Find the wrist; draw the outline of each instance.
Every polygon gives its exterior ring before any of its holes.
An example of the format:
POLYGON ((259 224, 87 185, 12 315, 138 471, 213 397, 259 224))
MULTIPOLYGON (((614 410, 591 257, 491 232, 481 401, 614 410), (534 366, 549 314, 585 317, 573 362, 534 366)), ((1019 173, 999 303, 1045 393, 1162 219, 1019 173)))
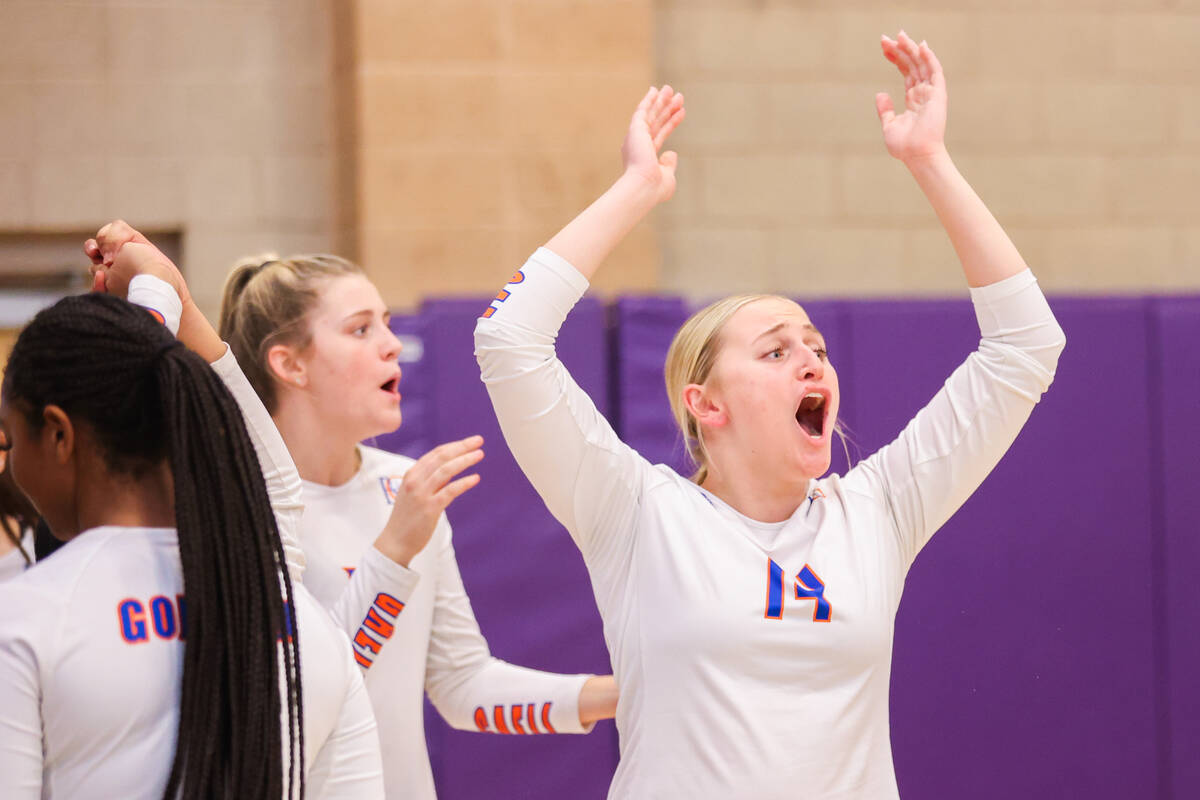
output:
POLYGON ((658 204, 661 199, 662 183, 659 177, 652 178, 644 173, 632 168, 627 168, 618 179, 610 191, 616 191, 620 193, 625 201, 635 207, 647 212, 658 204))
POLYGON ((619 691, 613 675, 590 676, 581 689, 578 706, 581 725, 587 726, 603 719, 610 719, 615 717, 617 704, 619 699, 619 691))
POLYGON ((396 542, 386 535, 386 531, 380 535, 374 543, 374 547, 387 558, 401 566, 407 568, 416 553, 410 548, 401 543, 396 542))
POLYGON ((936 147, 926 151, 907 156, 901 160, 909 170, 915 174, 937 170, 953 163, 944 142, 936 147))

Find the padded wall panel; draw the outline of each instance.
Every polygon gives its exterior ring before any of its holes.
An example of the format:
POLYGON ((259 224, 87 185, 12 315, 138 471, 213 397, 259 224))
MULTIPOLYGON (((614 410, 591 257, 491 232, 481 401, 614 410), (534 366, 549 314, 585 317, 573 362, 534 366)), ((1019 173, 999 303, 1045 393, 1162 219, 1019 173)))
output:
MULTIPOLYGON (((449 510, 459 565, 477 619, 495 657, 520 665, 563 673, 611 672, 589 580, 582 559, 567 533, 551 516, 514 461, 502 437, 473 355, 473 332, 476 318, 488 300, 440 300, 424 306, 426 379, 433 385, 431 425, 436 444, 480 432, 485 438, 480 485, 456 501, 449 510)), ((426 725, 439 750, 435 770, 440 797, 604 798, 616 763, 617 749, 614 723, 605 721, 587 736, 507 736, 454 731, 433 714, 426 725)), ((608 368, 604 309, 595 300, 584 299, 565 322, 558 344, 560 357, 603 412, 607 410, 608 368)))
POLYGON ((1165 624, 1163 654, 1165 659, 1156 678, 1164 686, 1163 709, 1169 732, 1169 748, 1163 760, 1168 762, 1174 798, 1200 797, 1200 681, 1196 680, 1200 672, 1200 595, 1197 591, 1197 577, 1200 573, 1200 297, 1160 300, 1153 307, 1154 326, 1160 358, 1154 377, 1161 381, 1160 405, 1154 419, 1161 425, 1163 556, 1165 575, 1163 620, 1165 624))
MULTIPOLYGON (((893 666, 892 735, 901 794, 916 797, 1027 798, 1156 796, 1156 723, 1153 700, 1152 562, 1149 401, 1144 391, 1129 391, 1146 363, 1148 346, 1142 301, 1059 301, 1053 307, 1069 338, 1056 381, 1011 449, 984 484, 923 551, 910 572, 897 623, 893 666)), ((967 302, 860 304, 851 312, 855 358, 851 369, 863 419, 864 443, 872 450, 892 438, 976 344, 979 335, 967 302)))

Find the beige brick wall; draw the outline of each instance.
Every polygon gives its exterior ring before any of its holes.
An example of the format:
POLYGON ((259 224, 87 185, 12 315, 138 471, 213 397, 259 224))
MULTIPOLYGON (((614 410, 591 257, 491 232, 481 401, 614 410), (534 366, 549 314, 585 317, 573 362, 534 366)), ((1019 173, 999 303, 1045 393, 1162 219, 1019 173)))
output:
MULTIPOLYGON (((632 107, 653 78, 652 1, 645 0, 355 0, 355 80, 359 97, 355 151, 359 224, 356 250, 389 301, 407 306, 427 294, 493 294, 525 257, 620 174, 619 147, 632 107)), ((596 282, 602 288, 652 288, 658 286, 659 254, 653 231, 646 225, 631 236, 596 282)))
POLYGON ((208 312, 215 314, 222 280, 232 260, 250 250, 329 250, 337 243, 338 203, 335 194, 339 164, 335 127, 332 10, 337 0, 269 0, 201 3, 164 0, 65 2, 58 0, 6 0, 0 4, 0 28, 6 35, 0 58, 0 231, 84 232, 117 215, 150 230, 178 230, 184 234, 183 262, 194 292, 208 312))
POLYGON ((1200 59, 1200 4, 1194 0, 1011 0, 999 3, 981 0, 844 0, 834 3, 757 0, 655 0, 657 79, 670 81, 688 97, 689 118, 674 140, 681 159, 678 196, 656 218, 663 242, 663 288, 699 295, 764 288, 809 296, 961 293, 962 279, 951 247, 903 166, 886 156, 872 102, 875 91, 903 94, 896 70, 879 56, 878 36, 903 28, 933 45, 946 69, 950 94, 948 145, 963 172, 1009 231, 1047 288, 1065 292, 1200 290, 1200 59))
POLYGON ((4 0, 0 22, 7 35, 0 61, 0 231, 82 231, 118 214, 151 229, 183 232, 185 267, 206 310, 213 312, 228 263, 245 252, 334 249, 362 259, 392 303, 409 306, 427 294, 488 293, 535 247, 609 184, 619 169, 618 148, 632 105, 650 82, 670 81, 688 95, 689 119, 673 143, 681 156, 678 195, 635 232, 598 276, 600 290, 660 288, 704 295, 743 288, 826 295, 958 293, 962 284, 950 246, 905 171, 883 151, 871 99, 879 88, 900 93, 895 70, 878 55, 877 36, 902 27, 932 42, 946 66, 952 95, 948 140, 955 158, 1051 290, 1078 292, 1200 290, 1200 56, 1200 0, 841 0, 187 0, 4 0))

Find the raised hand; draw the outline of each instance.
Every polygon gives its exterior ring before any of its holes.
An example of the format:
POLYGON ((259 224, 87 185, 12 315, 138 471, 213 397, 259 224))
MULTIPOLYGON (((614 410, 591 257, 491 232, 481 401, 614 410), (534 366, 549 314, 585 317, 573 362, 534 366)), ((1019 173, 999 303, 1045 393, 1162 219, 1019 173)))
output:
POLYGON ((422 456, 405 474, 397 492, 392 513, 383 531, 375 542, 375 547, 395 562, 407 566, 413 557, 424 548, 432 536, 440 515, 451 502, 479 482, 479 474, 471 474, 455 480, 455 476, 481 461, 484 454, 482 450, 483 437, 477 435, 441 445, 422 456))
POLYGON ((622 156, 626 174, 635 175, 645 180, 655 191, 656 203, 670 199, 675 189, 675 171, 677 163, 677 154, 672 151, 660 152, 666 140, 684 118, 683 95, 674 91, 670 86, 665 85, 660 89, 651 87, 633 113, 628 132, 622 146, 622 156))
POLYGON ((892 156, 906 163, 932 155, 944 150, 947 98, 945 80, 941 65, 932 51, 924 41, 918 44, 901 30, 896 40, 881 36, 881 46, 884 56, 898 68, 905 81, 905 111, 899 115, 895 113, 892 100, 887 93, 876 94, 876 108, 881 122, 885 145, 892 156))
POLYGON ((129 281, 138 274, 151 274, 171 284, 186 307, 190 298, 185 281, 177 267, 143 235, 122 220, 116 220, 100 228, 95 238, 87 240, 84 245, 84 251, 92 261, 93 291, 105 291, 123 298, 127 294, 129 281))

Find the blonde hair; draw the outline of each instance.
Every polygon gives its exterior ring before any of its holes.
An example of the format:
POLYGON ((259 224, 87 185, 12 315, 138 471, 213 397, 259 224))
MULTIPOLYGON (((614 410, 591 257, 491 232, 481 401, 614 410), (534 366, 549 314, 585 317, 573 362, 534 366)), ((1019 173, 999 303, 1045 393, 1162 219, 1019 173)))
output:
POLYGON ((694 313, 678 330, 670 345, 664 367, 664 377, 673 417, 682 434, 686 453, 697 466, 697 471, 690 477, 695 483, 703 483, 708 473, 709 461, 702 430, 683 402, 683 389, 690 384, 702 384, 707 380, 721 347, 720 335, 726 323, 737 311, 753 302, 772 298, 785 299, 773 294, 741 294, 719 300, 694 313))
POLYGON ((366 275, 362 267, 346 259, 328 254, 302 255, 280 258, 272 253, 241 259, 233 268, 225 283, 219 321, 219 334, 227 342, 245 374, 268 410, 273 413, 276 409, 276 379, 267 362, 267 352, 275 344, 286 344, 302 349, 309 344, 311 337, 307 316, 317 301, 323 283, 333 278, 350 275, 366 275))

